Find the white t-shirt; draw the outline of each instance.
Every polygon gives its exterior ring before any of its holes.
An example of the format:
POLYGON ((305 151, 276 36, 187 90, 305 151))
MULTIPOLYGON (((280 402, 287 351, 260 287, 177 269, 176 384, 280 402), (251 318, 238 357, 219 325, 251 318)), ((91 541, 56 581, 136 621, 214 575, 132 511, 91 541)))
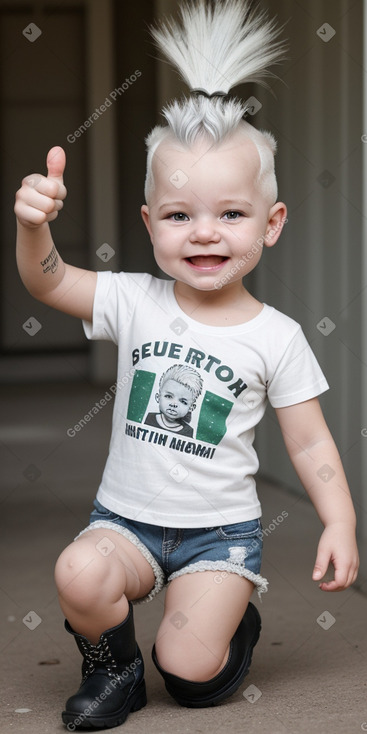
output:
POLYGON ((87 338, 113 340, 118 346, 118 378, 111 392, 116 392, 109 454, 97 496, 100 502, 112 511, 133 520, 168 527, 213 527, 257 518, 262 514, 254 480, 259 464, 253 445, 254 428, 263 416, 268 398, 274 408, 289 406, 317 396, 329 387, 299 324, 265 303, 259 315, 244 324, 226 327, 209 326, 193 320, 180 309, 174 294, 174 282, 155 278, 148 274, 98 272, 92 324, 83 323, 87 338))

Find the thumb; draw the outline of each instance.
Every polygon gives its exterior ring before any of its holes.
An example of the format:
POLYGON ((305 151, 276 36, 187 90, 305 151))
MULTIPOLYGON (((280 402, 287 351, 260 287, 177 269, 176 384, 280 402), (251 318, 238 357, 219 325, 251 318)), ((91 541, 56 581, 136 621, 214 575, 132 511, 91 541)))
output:
POLYGON ((319 552, 316 559, 315 564, 312 575, 312 580, 320 580, 326 573, 328 569, 329 563, 329 559, 326 555, 319 552))
POLYGON ((48 178, 53 178, 58 179, 61 184, 63 183, 63 173, 65 168, 66 162, 66 156, 64 150, 59 146, 55 146, 48 152, 46 164, 47 163, 48 178))

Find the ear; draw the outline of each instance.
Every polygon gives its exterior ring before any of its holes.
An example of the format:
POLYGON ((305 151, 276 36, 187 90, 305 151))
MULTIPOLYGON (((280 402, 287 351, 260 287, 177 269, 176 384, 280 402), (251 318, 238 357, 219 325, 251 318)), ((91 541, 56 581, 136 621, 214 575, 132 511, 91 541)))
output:
POLYGON ((271 247, 277 242, 284 225, 287 221, 287 209, 285 204, 281 202, 278 202, 272 206, 269 211, 269 217, 264 240, 264 246, 271 247))
POLYGON ((145 204, 141 206, 141 212, 142 218, 147 229, 149 233, 152 244, 154 244, 153 239, 152 229, 151 227, 150 220, 149 207, 145 204))

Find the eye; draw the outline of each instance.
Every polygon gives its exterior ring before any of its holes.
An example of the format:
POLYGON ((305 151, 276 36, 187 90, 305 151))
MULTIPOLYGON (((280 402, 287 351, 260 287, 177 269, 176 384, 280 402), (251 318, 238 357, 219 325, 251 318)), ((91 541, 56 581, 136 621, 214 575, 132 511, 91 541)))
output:
POLYGON ((182 212, 176 212, 174 213, 169 215, 168 218, 176 222, 181 222, 188 221, 189 219, 187 215, 182 212))
POLYGON ((223 218, 227 221, 235 221, 244 216, 241 212, 235 210, 231 210, 231 211, 226 212, 223 214, 223 218))

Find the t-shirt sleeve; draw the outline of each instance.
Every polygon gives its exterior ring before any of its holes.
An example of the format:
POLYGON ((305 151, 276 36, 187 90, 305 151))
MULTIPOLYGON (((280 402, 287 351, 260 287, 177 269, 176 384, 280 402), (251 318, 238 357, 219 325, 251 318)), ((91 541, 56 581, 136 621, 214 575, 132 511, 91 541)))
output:
POLYGON ((329 388, 327 381, 311 348, 303 333, 301 327, 299 327, 281 358, 267 385, 267 391, 269 402, 274 408, 287 407, 308 400, 321 394, 329 388))
POLYGON ((126 273, 113 273, 109 271, 97 272, 97 281, 93 307, 93 318, 92 323, 83 320, 83 328, 88 339, 93 340, 106 340, 111 341, 117 344, 120 332, 129 321, 134 299, 133 290, 133 277, 126 273))

